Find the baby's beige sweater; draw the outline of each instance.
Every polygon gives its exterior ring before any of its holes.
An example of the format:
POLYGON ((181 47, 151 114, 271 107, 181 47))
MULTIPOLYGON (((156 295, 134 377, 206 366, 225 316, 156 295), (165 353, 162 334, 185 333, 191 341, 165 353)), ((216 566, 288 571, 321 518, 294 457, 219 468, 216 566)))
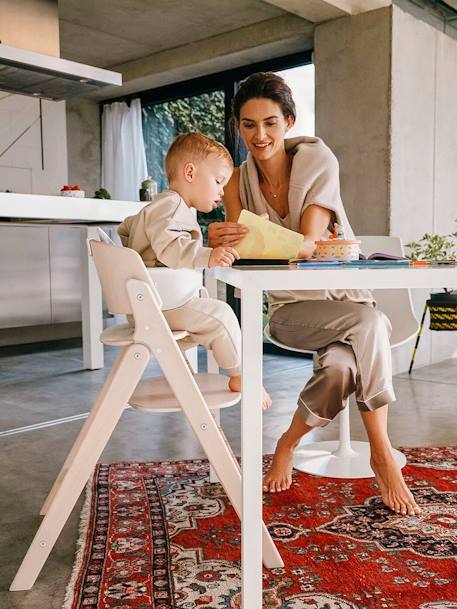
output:
POLYGON ((152 202, 147 205, 136 215, 127 217, 119 227, 118 232, 123 246, 133 249, 139 253, 147 267, 164 266, 171 268, 202 268, 207 267, 212 249, 203 246, 202 235, 194 210, 189 207, 177 192, 169 190, 153 196, 152 202))

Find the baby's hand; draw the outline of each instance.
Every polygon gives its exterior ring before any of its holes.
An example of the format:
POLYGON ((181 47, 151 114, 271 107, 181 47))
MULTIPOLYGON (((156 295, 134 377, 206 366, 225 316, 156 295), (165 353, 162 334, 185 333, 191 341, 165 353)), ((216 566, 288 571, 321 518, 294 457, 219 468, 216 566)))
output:
POLYGON ((208 266, 211 267, 219 266, 224 267, 231 267, 234 261, 240 258, 239 254, 234 248, 230 247, 222 246, 214 248, 210 256, 208 266))

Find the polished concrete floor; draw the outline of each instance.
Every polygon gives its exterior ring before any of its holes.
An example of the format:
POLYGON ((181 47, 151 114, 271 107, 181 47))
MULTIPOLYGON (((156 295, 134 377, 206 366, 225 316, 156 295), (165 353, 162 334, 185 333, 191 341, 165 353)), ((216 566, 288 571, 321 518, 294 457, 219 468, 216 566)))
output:
MULTIPOLYGON (((36 351, 0 349, 0 435, 2 462, 0 505, 2 524, 0 531, 0 609, 60 609, 73 561, 81 500, 72 514, 32 591, 9 593, 8 588, 40 521, 39 509, 82 424, 82 415, 88 411, 115 356, 115 349, 106 350, 107 367, 98 371, 85 371, 82 367, 82 352, 79 346, 67 345, 63 348, 36 351)), ((456 410, 457 402, 457 359, 415 370, 412 377, 402 373, 394 378, 398 401, 390 408, 389 429, 393 444, 406 446, 455 444, 457 440, 456 410)), ((104 462, 123 460, 152 460, 200 457, 202 452, 184 419, 178 414, 148 415, 127 409, 102 456, 104 462)), ((275 441, 288 424, 298 392, 311 373, 311 362, 302 358, 266 355, 264 359, 265 384, 274 399, 274 407, 264 415, 264 452, 272 452, 275 441)), ((222 412, 222 424, 235 453, 240 451, 239 405, 222 412)), ((352 435, 353 439, 366 439, 356 408, 351 408, 352 435)), ((312 438, 334 439, 338 431, 333 424, 312 438)), ((151 365, 150 374, 158 374, 157 369, 151 365)))

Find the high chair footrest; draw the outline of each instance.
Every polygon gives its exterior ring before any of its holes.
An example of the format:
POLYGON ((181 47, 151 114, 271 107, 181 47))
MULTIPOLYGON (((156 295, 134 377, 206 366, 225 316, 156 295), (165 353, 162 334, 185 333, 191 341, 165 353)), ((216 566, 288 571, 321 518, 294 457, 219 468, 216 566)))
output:
MULTIPOLYGON (((141 380, 130 399, 129 404, 134 408, 146 412, 163 412, 182 411, 181 407, 168 383, 164 377, 152 377, 141 380)), ((195 374, 194 377, 210 409, 217 409, 229 407, 239 402, 240 394, 232 392, 228 389, 228 377, 218 374, 195 374)))
MULTIPOLYGON (((125 346, 133 343, 134 342, 133 338, 134 328, 127 323, 123 324, 118 324, 107 328, 100 334, 100 341, 104 344, 110 346, 125 346)), ((188 336, 187 331, 174 331, 172 336, 178 341, 188 336)))

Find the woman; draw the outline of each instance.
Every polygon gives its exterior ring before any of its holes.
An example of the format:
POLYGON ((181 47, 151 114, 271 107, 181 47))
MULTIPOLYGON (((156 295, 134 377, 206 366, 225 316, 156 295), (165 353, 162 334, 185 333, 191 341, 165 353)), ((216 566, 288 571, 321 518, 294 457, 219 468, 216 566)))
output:
MULTIPOLYGON (((394 460, 387 432, 388 403, 395 400, 392 382, 389 320, 375 306, 372 294, 367 290, 323 290, 319 291, 287 291, 268 293, 270 331, 279 341, 292 347, 319 351, 319 366, 299 396, 297 409, 289 427, 278 441, 272 464, 264 480, 264 490, 273 493, 287 490, 291 484, 293 452, 302 437, 316 426, 326 426, 342 408, 345 400, 354 390, 371 446, 371 463, 385 504, 396 512, 410 515, 419 514, 420 510, 405 483, 400 469, 394 460)), ((319 138, 301 137, 286 140, 285 135, 295 122, 295 107, 290 89, 280 76, 269 72, 254 74, 242 82, 233 100, 233 119, 248 150, 248 159, 234 173, 225 190, 224 200, 227 222, 209 225, 210 246, 234 245, 240 241, 246 229, 236 222, 243 208, 260 215, 267 214, 271 221, 303 234, 304 241, 299 255, 310 258, 315 249, 315 241, 326 235, 335 221, 343 226, 347 238, 353 238, 353 233, 345 213, 340 196, 338 163, 332 152, 319 138)))

